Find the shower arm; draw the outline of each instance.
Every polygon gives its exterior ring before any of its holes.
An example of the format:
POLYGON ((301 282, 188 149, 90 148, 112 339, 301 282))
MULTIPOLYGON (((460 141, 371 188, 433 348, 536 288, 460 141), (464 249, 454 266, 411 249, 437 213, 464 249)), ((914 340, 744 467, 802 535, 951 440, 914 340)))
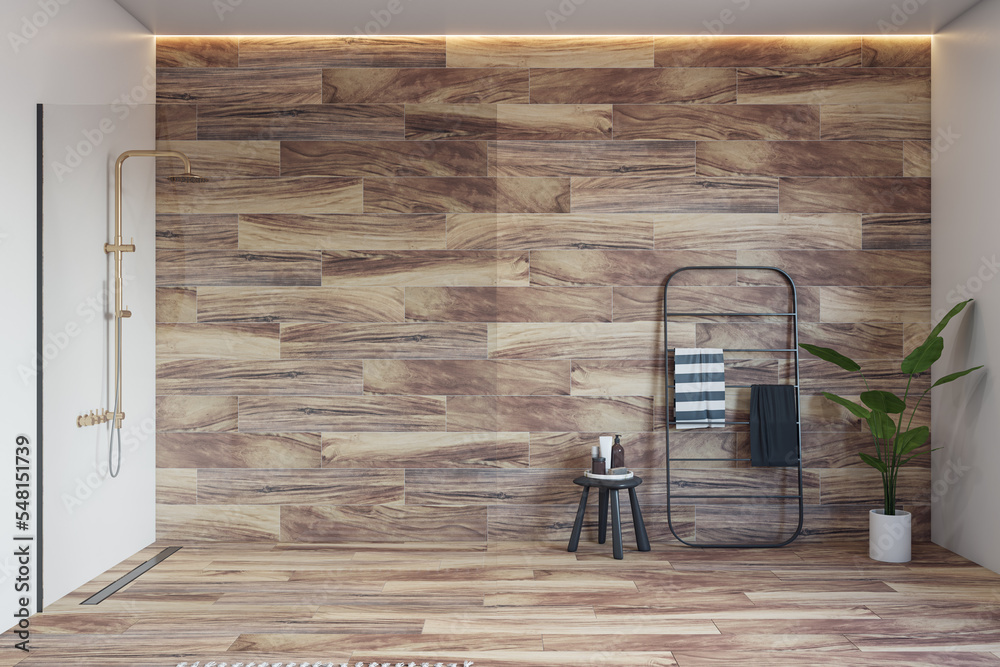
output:
MULTIPOLYGON (((131 317, 131 311, 123 307, 123 282, 122 259, 123 253, 135 251, 134 237, 128 245, 123 242, 122 229, 122 170, 125 160, 131 157, 172 157, 181 160, 184 165, 184 176, 191 176, 191 168, 190 161, 186 155, 178 151, 168 150, 129 150, 120 154, 115 163, 114 182, 115 229, 113 242, 104 244, 105 254, 115 254, 115 319, 114 323, 115 337, 115 372, 114 377, 118 391, 121 392, 121 319, 131 317)), ((125 415, 121 407, 120 393, 115 411, 99 410, 96 415, 93 411, 88 415, 78 416, 76 420, 78 428, 114 420, 114 428, 120 428, 125 415)))

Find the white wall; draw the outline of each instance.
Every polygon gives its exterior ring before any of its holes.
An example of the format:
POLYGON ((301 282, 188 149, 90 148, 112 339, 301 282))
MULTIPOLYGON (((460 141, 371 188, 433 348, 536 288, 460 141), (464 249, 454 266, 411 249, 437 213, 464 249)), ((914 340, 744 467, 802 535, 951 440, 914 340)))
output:
MULTIPOLYGON (((112 0, 4 0, 0 5, 0 108, 0 135, 4 153, 0 165, 0 200, 4 205, 0 223, 0 282, 3 286, 3 315, 0 320, 3 359, 0 377, 0 449, 4 454, 0 477, 0 500, 9 508, 14 492, 12 464, 14 438, 23 433, 36 445, 36 383, 31 371, 35 353, 36 191, 35 103, 110 103, 140 84, 154 62, 153 38, 112 0)), ((14 527, 11 520, 0 522, 0 617, 10 619, 15 610, 13 543, 14 527)))
POLYGON ((121 431, 120 469, 117 436, 109 462, 110 424, 77 427, 75 416, 110 408, 114 403, 114 260, 103 251, 103 242, 113 240, 114 161, 125 149, 155 149, 155 111, 151 105, 44 105, 43 329, 45 365, 43 378, 44 502, 44 602, 51 603, 155 541, 155 307, 155 192, 153 159, 130 157, 122 167, 124 243, 135 242, 136 252, 123 255, 124 307, 134 314, 122 321, 122 409, 126 416, 121 431))
POLYGON ((933 122, 937 155, 933 165, 932 286, 935 315, 967 296, 975 297, 974 308, 949 327, 944 356, 934 369, 937 376, 973 365, 986 364, 987 369, 938 391, 933 400, 933 442, 942 449, 933 454, 932 540, 993 570, 1000 571, 1000 439, 1000 401, 996 380, 1000 371, 1000 231, 1000 120, 1000 88, 996 79, 1000 68, 1000 0, 985 0, 935 35, 933 47, 933 122))

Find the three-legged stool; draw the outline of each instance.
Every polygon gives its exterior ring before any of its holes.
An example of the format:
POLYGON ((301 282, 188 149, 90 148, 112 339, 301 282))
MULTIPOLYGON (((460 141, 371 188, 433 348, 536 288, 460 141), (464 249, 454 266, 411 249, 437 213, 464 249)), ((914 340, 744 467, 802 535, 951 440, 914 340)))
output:
POLYGON ((606 540, 609 495, 612 519, 613 553, 615 559, 623 559, 624 555, 622 547, 619 490, 628 489, 631 507, 633 524, 638 551, 651 551, 635 489, 643 481, 638 475, 628 479, 616 480, 607 480, 581 476, 574 480, 574 483, 583 487, 579 506, 568 547, 568 552, 575 552, 578 548, 590 487, 599 487, 599 543, 604 544, 606 540))

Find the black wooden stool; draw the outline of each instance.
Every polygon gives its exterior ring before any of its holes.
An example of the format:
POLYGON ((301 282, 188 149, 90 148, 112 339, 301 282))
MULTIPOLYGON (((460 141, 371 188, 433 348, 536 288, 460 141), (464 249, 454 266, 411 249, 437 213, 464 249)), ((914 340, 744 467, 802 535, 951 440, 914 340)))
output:
POLYGON ((599 529, 598 540, 601 545, 606 542, 608 503, 610 494, 612 520, 613 554, 615 559, 623 559, 624 555, 622 546, 619 491, 628 488, 637 547, 639 551, 651 551, 635 489, 643 481, 638 475, 628 479, 614 480, 598 479, 585 476, 574 479, 574 483, 583 487, 579 506, 568 547, 568 552, 575 552, 578 548, 590 487, 599 487, 599 529))

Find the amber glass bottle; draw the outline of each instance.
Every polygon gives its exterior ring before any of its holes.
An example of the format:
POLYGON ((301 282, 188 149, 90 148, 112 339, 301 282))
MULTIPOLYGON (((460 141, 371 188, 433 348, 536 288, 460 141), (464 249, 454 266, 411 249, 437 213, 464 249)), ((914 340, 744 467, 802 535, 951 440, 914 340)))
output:
POLYGON ((624 456, 624 450, 620 440, 620 435, 615 435, 614 440, 614 444, 612 448, 611 461, 611 468, 625 467, 624 456))

